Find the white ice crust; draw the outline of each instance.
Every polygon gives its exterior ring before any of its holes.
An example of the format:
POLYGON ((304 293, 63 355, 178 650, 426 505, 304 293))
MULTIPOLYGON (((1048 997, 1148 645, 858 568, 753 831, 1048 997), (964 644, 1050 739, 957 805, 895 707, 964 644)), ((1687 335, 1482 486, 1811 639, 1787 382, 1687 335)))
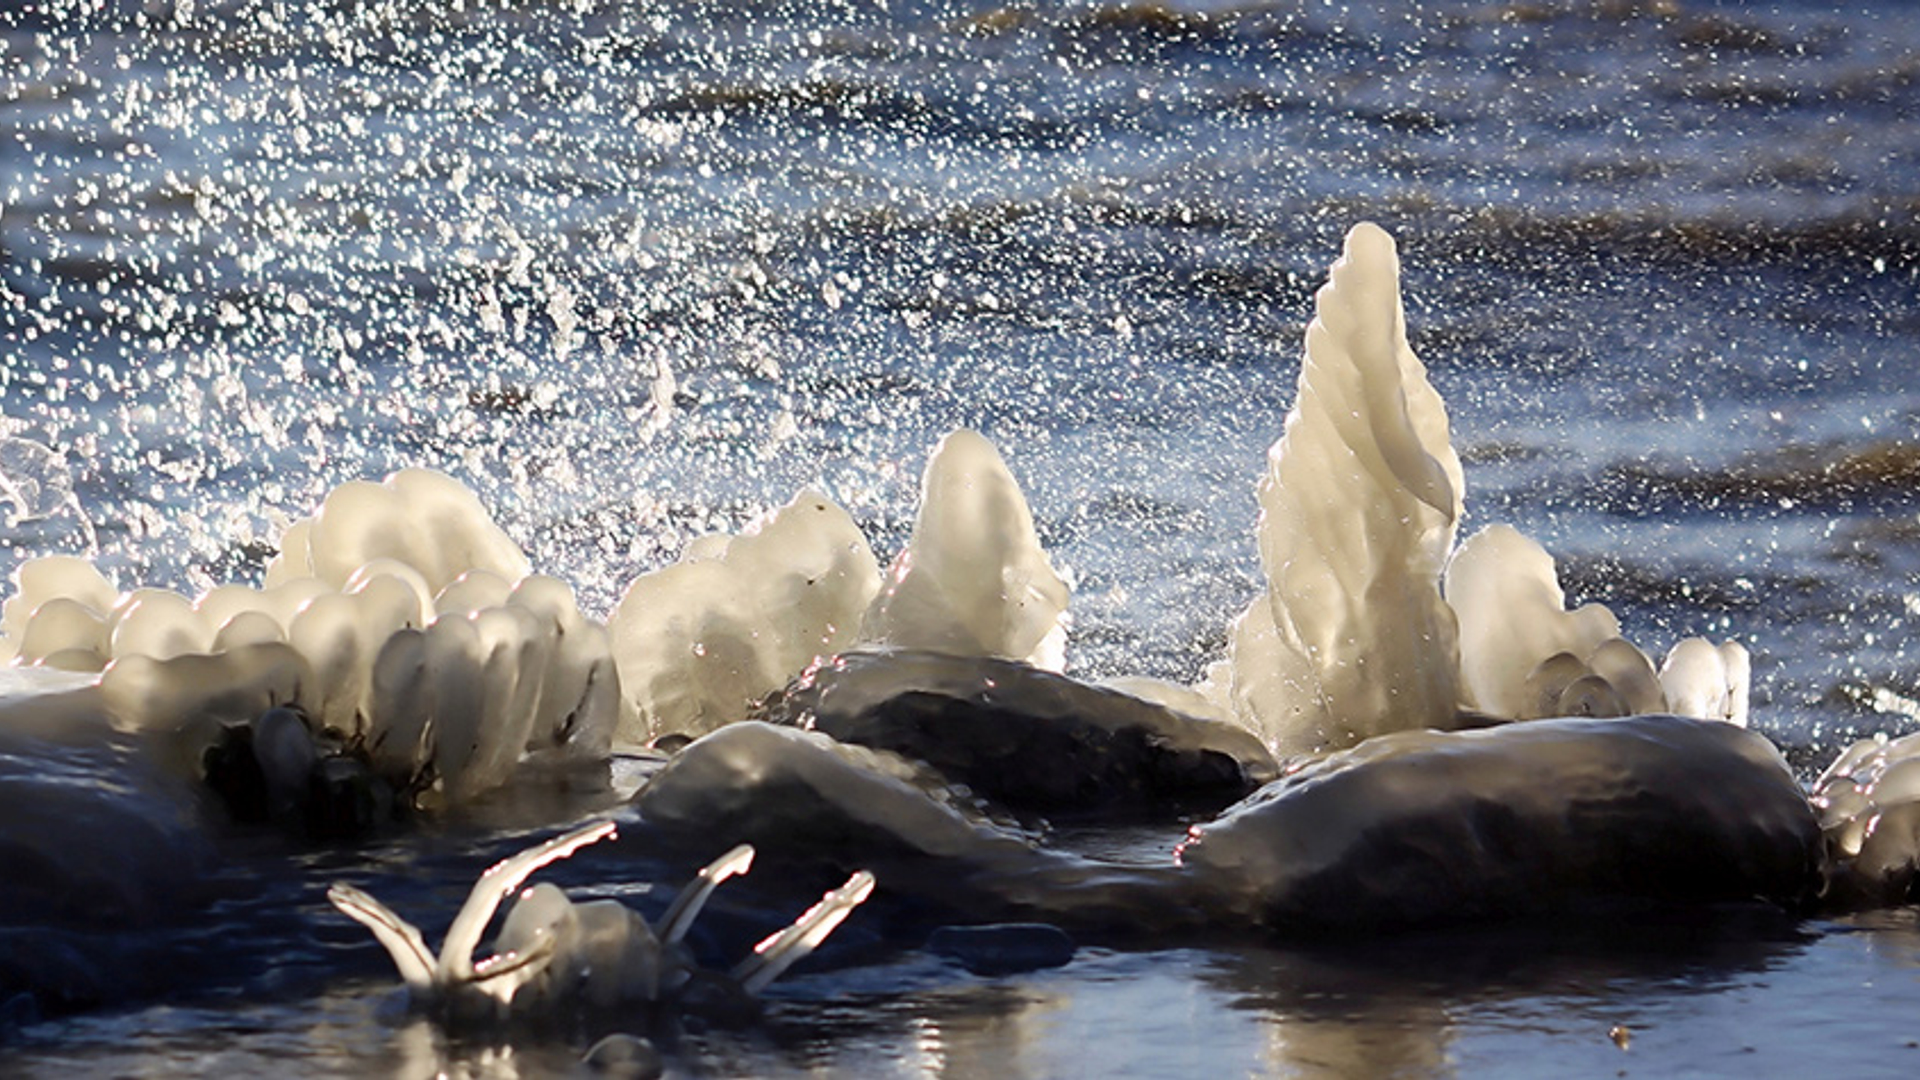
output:
POLYGON ((631 706, 618 734, 623 742, 642 743, 669 733, 698 735, 744 718, 753 704, 781 687, 818 657, 836 653, 854 643, 861 616, 881 586, 878 563, 863 535, 843 509, 820 492, 808 490, 735 536, 692 545, 683 560, 635 579, 608 622, 622 687, 631 706))

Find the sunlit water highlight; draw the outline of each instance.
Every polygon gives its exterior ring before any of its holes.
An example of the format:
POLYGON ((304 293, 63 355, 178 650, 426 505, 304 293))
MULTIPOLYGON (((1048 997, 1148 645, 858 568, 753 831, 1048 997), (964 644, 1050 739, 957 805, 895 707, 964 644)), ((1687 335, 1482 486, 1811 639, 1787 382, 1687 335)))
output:
MULTIPOLYGON (((1348 225, 1371 217, 1400 237, 1413 341, 1448 405, 1466 470, 1468 527, 1508 521, 1547 544, 1573 600, 1608 602, 1634 638, 1739 637, 1754 649, 1754 720, 1809 774, 1855 734, 1915 727, 1911 621, 1920 606, 1920 392, 1908 373, 1920 332, 1920 31, 1895 7, 1427 4, 1418 15, 1369 15, 1311 6, 710 5, 120 2, 0 16, 0 408, 0 471, 43 481, 6 489, 8 558, 92 548, 123 585, 257 581, 277 532, 339 482, 427 464, 469 483, 533 559, 604 616, 633 575, 815 483, 848 508, 884 557, 905 543, 920 467, 938 435, 964 423, 992 436, 1025 486, 1049 552, 1076 576, 1071 671, 1194 678, 1259 583, 1252 488, 1291 397, 1310 294, 1348 225)), ((1569 949, 1548 974, 1508 974, 1509 941, 1454 946, 1496 958, 1474 979, 1351 955, 1316 959, 1327 988, 1289 997, 1303 959, 1202 953, 1097 955, 1055 974, 988 983, 925 965, 818 975, 779 992, 773 1035, 694 1039, 687 1068, 752 1074, 816 1066, 1070 1073, 1109 1045, 1142 1072, 1338 1070, 1343 1039, 1414 1071, 1529 1074, 1571 1052, 1568 1068, 1753 1073, 1746 1047, 1781 1071, 1906 1072, 1919 956, 1908 911, 1735 937, 1727 955, 1640 956, 1624 975, 1598 950, 1569 949)), ((380 957, 321 905, 323 882, 350 865, 399 907, 455 906, 481 854, 435 859, 432 838, 393 852, 259 853, 229 869, 241 898, 193 926, 130 934, 135 973, 172 963, 184 934, 234 952, 192 974, 189 1000, 28 1027, 14 1049, 23 1068, 232 1072, 287 1048, 310 1074, 408 1070, 443 1053, 478 1072, 503 1064, 379 1022, 380 957), (339 981, 330 955, 350 945, 360 981, 339 981)), ((497 856, 531 814, 453 827, 458 842, 497 856)), ((576 1045, 515 1049, 527 1074, 577 1055, 576 1045)), ((1163 840, 1094 838, 1153 858, 1163 840)))

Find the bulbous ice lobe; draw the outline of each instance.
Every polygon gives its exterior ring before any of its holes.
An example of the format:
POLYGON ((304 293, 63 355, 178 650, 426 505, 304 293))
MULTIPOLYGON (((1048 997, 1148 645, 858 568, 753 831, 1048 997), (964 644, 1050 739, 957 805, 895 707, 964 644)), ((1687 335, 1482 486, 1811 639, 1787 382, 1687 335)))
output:
POLYGON ((270 587, 295 578, 313 577, 339 590, 359 568, 377 559, 391 559, 415 569, 435 593, 462 575, 476 569, 489 571, 512 583, 525 576, 531 568, 522 550, 494 522, 476 496, 455 479, 429 469, 410 468, 396 472, 380 483, 357 481, 336 486, 313 517, 295 523, 282 536, 280 554, 268 565, 265 584, 270 587))
POLYGON ((929 458, 911 541, 890 566, 885 584, 867 612, 859 637, 864 643, 953 654, 1019 660, 1054 672, 1064 668, 1070 589, 1054 570, 1038 539, 1025 496, 992 443, 977 433, 962 429, 945 437, 929 458))
POLYGON ((1829 900, 1837 905, 1861 907, 1902 904, 1920 898, 1920 733, 1889 740, 1882 736, 1857 741, 1838 757, 1813 784, 1811 801, 1818 814, 1826 844, 1829 900))
MULTIPOLYGON (((107 619, 119 599, 119 590, 84 558, 60 555, 27 560, 15 572, 15 591, 0 608, 0 655, 19 663, 32 664, 68 651, 98 654, 100 662, 93 670, 105 664, 109 629, 107 619), (54 604, 44 625, 34 628, 35 616, 50 604, 54 604)), ((59 664, 60 668, 72 670, 72 664, 59 664)))
POLYGON ((836 503, 816 491, 803 491, 791 502, 750 525, 737 537, 694 546, 681 561, 635 579, 607 623, 622 689, 633 707, 618 734, 623 742, 642 743, 669 733, 699 735, 744 718, 754 703, 776 691, 815 660, 851 646, 862 614, 880 587, 878 563, 860 530, 836 503))
POLYGON ((1606 717, 1668 712, 1744 725, 1747 719, 1749 660, 1744 647, 1732 641, 1717 646, 1702 638, 1686 638, 1674 646, 1657 672, 1646 654, 1620 636, 1619 622, 1608 608, 1594 602, 1568 612, 1552 558, 1539 544, 1508 526, 1495 524, 1464 541, 1446 568, 1446 599, 1458 616, 1463 704, 1506 719, 1570 716, 1606 717))
POLYGON ((1239 716, 1281 753, 1350 746, 1382 731, 1451 724, 1457 705, 1454 614, 1441 599, 1437 581, 1461 513, 1464 480, 1449 439, 1446 411, 1406 339, 1394 243, 1379 227, 1363 223, 1348 234, 1344 253, 1316 298, 1316 316, 1308 328, 1297 399, 1259 487, 1261 560, 1269 583, 1231 629, 1229 664, 1213 681, 1239 716))
POLYGON ((1665 716, 1547 720, 1460 733, 1406 732, 1382 736, 1277 781, 1212 822, 1194 827, 1179 856, 1224 902, 1278 932, 1322 928, 1365 929, 1545 912, 1576 902, 1608 897, 1701 902, 1767 899, 1791 906, 1813 898, 1820 875, 1820 827, 1785 763, 1767 740, 1732 725, 1665 716))

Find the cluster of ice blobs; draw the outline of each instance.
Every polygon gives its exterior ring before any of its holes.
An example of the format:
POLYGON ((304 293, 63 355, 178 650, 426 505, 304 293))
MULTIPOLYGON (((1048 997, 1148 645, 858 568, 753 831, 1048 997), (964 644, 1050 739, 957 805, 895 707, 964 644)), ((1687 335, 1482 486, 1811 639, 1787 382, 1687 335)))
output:
POLYGON ((845 511, 819 492, 807 491, 733 538, 710 537, 692 544, 679 562, 635 580, 608 623, 630 710, 621 734, 637 741, 670 733, 701 734, 743 718, 754 703, 781 688, 814 661, 860 643, 1025 661, 1055 671, 1063 668, 1069 591, 1041 547, 1024 494, 997 451, 983 436, 963 429, 945 437, 928 459, 914 533, 883 577, 869 544, 845 511))
POLYGON ((1916 896, 1916 852, 1920 850, 1920 732, 1891 740, 1882 735, 1857 741, 1840 755, 1813 784, 1811 797, 1827 841, 1832 886, 1851 899, 1872 904, 1905 902, 1916 896))
MULTIPOLYGON (((288 527, 261 589, 222 585, 195 601, 158 589, 120 593, 83 560, 53 556, 25 564, 4 614, 4 648, 18 663, 97 672, 129 726, 177 724, 188 712, 245 714, 292 702, 326 726, 360 739, 385 772, 431 769, 449 792, 479 791, 503 781, 526 750, 557 746, 594 753, 675 733, 696 736, 741 719, 815 660, 864 643, 1064 665, 1069 588, 1048 562, 1020 487, 988 440, 964 430, 945 438, 929 458, 912 539, 885 573, 853 520, 826 496, 808 490, 737 535, 696 540, 678 562, 636 579, 604 627, 580 613, 566 584, 530 573, 525 555, 457 481, 422 469, 336 488, 315 516, 288 527)), ((1231 627, 1229 653, 1197 688, 1130 679, 1124 687, 1194 713, 1235 718, 1283 754, 1349 746, 1386 731, 1451 726, 1462 707, 1510 718, 1667 712, 1745 722, 1746 651, 1693 638, 1676 645, 1659 671, 1597 604, 1567 612, 1550 556, 1518 532, 1496 525, 1452 551, 1465 488, 1443 405, 1407 342, 1394 241, 1376 226, 1359 225, 1316 300, 1295 404, 1260 485, 1259 545, 1269 584, 1231 627)))
POLYGON ((1297 399, 1260 484, 1260 552, 1269 583, 1230 628, 1230 652, 1199 689, 1217 714, 1236 717, 1283 754, 1346 747, 1394 730, 1452 726, 1461 707, 1511 719, 1669 712, 1745 723, 1749 664, 1744 647, 1690 638, 1675 646, 1658 673, 1643 651, 1621 638, 1615 616, 1596 603, 1568 613, 1549 555, 1511 527, 1492 526, 1452 550, 1465 492, 1462 468, 1450 444, 1446 411, 1407 341, 1394 242, 1382 229, 1364 223, 1351 231, 1307 331, 1297 399))
POLYGON ((378 484, 358 482, 335 488, 314 516, 289 526, 262 588, 223 584, 194 600, 164 589, 140 588, 122 594, 84 559, 53 556, 25 563, 0 619, 14 663, 98 673, 114 720, 127 728, 169 730, 196 723, 252 720, 276 705, 297 705, 317 723, 363 746, 377 773, 404 779, 430 772, 450 796, 480 792, 504 782, 528 751, 552 749, 604 756, 618 715, 618 691, 606 630, 579 612, 569 585, 529 571, 526 557, 464 486, 439 473, 408 468, 378 484))

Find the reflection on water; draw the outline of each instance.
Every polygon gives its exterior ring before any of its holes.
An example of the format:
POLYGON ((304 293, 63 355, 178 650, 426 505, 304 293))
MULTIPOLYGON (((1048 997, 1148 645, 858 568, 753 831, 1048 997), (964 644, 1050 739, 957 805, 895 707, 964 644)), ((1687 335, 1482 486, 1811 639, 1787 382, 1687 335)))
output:
MULTIPOLYGON (((1547 1064, 1568 1074, 1745 1075, 1757 1064, 1769 1075, 1887 1075, 1905 1060, 1920 996, 1920 914, 1906 909, 1799 927, 1765 911, 1615 912, 1612 921, 1459 932, 1314 947, 1122 952, 1088 949, 1067 968, 1006 979, 979 979, 920 954, 775 984, 764 1023, 748 1030, 684 1030, 656 1035, 675 1075, 1004 1077, 1234 1075, 1300 1076, 1531 1076, 1547 1064), (1608 1033, 1618 1025, 1628 1032, 1626 1050, 1608 1033)), ((569 1070, 587 1043, 577 1034, 517 1038, 509 1045, 455 1039, 397 1012, 386 981, 351 978, 317 994, 240 1000, 222 996, 30 1028, 0 1059, 12 1075, 200 1075, 536 1077, 569 1070)))

